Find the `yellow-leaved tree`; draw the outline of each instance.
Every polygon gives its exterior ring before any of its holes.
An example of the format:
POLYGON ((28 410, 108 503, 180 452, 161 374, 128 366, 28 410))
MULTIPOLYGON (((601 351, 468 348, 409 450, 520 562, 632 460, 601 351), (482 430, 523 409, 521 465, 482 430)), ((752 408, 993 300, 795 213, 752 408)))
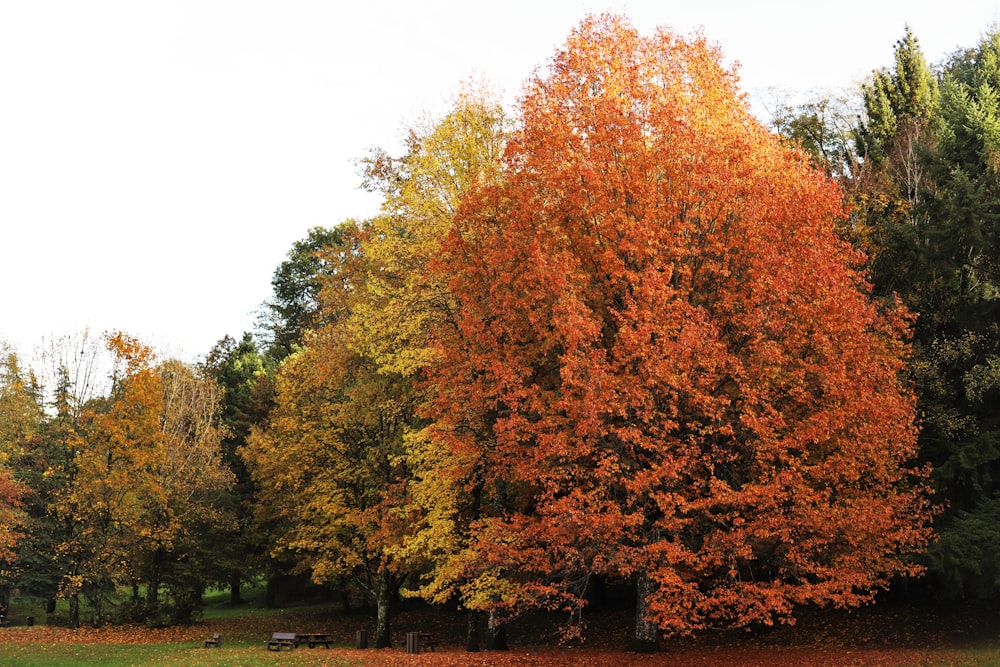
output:
MULTIPOLYGON (((363 229, 349 323, 356 349, 373 360, 380 373, 398 373, 418 387, 421 406, 432 400, 436 390, 425 382, 426 372, 438 359, 428 336, 434 328, 456 328, 456 303, 444 279, 430 271, 467 195, 477 187, 497 186, 505 178, 503 157, 512 124, 495 94, 484 85, 468 83, 455 98, 449 111, 440 119, 428 119, 408 131, 405 156, 393 158, 384 151, 374 151, 364 163, 368 186, 384 194, 382 214, 363 229)), ((399 556, 410 564, 419 583, 414 592, 439 603, 458 595, 464 599, 482 594, 465 586, 473 580, 469 569, 477 560, 468 543, 469 527, 484 511, 481 485, 484 475, 475 462, 441 439, 432 437, 426 421, 413 424, 405 435, 406 453, 412 471, 408 500, 417 528, 398 547, 399 556)), ((469 650, 478 650, 478 615, 469 614, 469 650)), ((488 638, 487 645, 502 644, 502 639, 488 638)))
POLYGON ((406 487, 409 474, 403 447, 403 432, 413 417, 412 385, 399 374, 379 374, 371 362, 351 349, 349 331, 339 322, 307 334, 305 346, 285 360, 278 373, 276 401, 266 429, 254 429, 242 453, 259 486, 258 521, 280 527, 275 533, 274 554, 292 554, 300 571, 310 572, 314 582, 323 584, 348 578, 369 594, 377 606, 376 647, 391 646, 389 607, 407 572, 393 551, 413 524, 406 515, 406 487))
POLYGON ((448 232, 465 195, 474 184, 495 184, 502 176, 502 159, 509 122, 495 94, 483 86, 468 83, 456 97, 449 112, 442 119, 426 119, 408 130, 405 156, 394 159, 384 150, 376 149, 362 162, 368 188, 383 193, 382 214, 365 225, 360 252, 365 261, 364 280, 356 284, 349 324, 356 349, 374 360, 380 369, 416 377, 435 357, 428 341, 428 330, 436 323, 453 321, 453 304, 446 285, 427 270, 430 263, 438 256, 442 239, 448 232))
POLYGON ((109 395, 91 399, 82 409, 78 427, 66 432, 65 446, 70 455, 68 483, 54 492, 50 512, 67 528, 55 550, 65 564, 60 593, 71 600, 71 624, 78 624, 78 597, 82 592, 89 600, 95 626, 104 623, 104 600, 109 591, 120 584, 133 584, 138 603, 138 583, 146 583, 148 608, 136 610, 155 621, 161 582, 167 581, 174 603, 172 620, 188 620, 207 577, 196 565, 214 529, 220 526, 224 516, 216 510, 232 476, 222 464, 215 421, 219 400, 212 381, 196 378, 190 370, 175 361, 156 366, 153 350, 135 338, 119 332, 106 335, 105 342, 114 362, 109 395), (169 566, 174 576, 164 573, 169 566))
POLYGON ((428 574, 423 594, 446 598, 455 587, 470 502, 464 488, 466 470, 452 476, 442 468, 460 469, 449 450, 427 439, 415 411, 427 399, 421 376, 433 358, 426 334, 433 324, 451 319, 451 297, 441 281, 428 280, 428 269, 467 189, 475 182, 498 179, 506 120, 500 106, 482 90, 469 88, 458 97, 450 113, 438 122, 429 121, 409 131, 406 156, 395 158, 377 149, 364 163, 368 186, 385 196, 381 215, 362 224, 346 223, 337 228, 340 241, 320 254, 325 269, 319 324, 304 336, 304 346, 287 360, 278 372, 276 406, 267 427, 254 432, 244 453, 262 492, 258 519, 264 526, 283 526, 274 544, 276 552, 290 555, 319 584, 349 577, 370 594, 378 609, 376 646, 389 646, 389 606, 405 578, 418 571, 428 574))
POLYGON ((106 344, 114 359, 111 395, 92 400, 84 407, 79 430, 72 434, 73 465, 75 473, 72 485, 58 491, 52 510, 74 528, 56 548, 69 564, 61 585, 61 594, 71 599, 75 612, 79 595, 83 593, 90 601, 95 626, 104 623, 104 600, 107 592, 117 585, 130 582, 136 575, 130 555, 133 547, 143 536, 142 498, 148 496, 153 483, 149 468, 162 464, 162 434, 158 419, 162 389, 152 365, 153 352, 137 340, 121 333, 106 336, 106 344))
POLYGON ((147 616, 155 619, 159 612, 159 596, 161 584, 166 587, 171 604, 168 616, 171 621, 188 621, 198 606, 204 587, 217 577, 227 556, 214 548, 218 535, 234 529, 235 511, 229 493, 234 483, 234 475, 223 460, 221 444, 223 433, 218 424, 222 393, 214 379, 177 360, 169 360, 157 365, 156 372, 162 391, 159 415, 163 451, 151 473, 153 483, 145 500, 146 524, 136 552, 141 580, 146 583, 147 616))

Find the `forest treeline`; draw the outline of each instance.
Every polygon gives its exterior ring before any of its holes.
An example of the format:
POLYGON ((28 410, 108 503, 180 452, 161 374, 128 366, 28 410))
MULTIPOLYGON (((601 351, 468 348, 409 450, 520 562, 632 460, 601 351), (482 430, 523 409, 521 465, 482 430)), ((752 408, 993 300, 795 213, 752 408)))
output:
POLYGON ((909 29, 896 45, 894 64, 875 71, 857 92, 777 107, 771 128, 757 121, 715 44, 662 29, 642 36, 621 16, 584 19, 510 110, 485 86, 467 84, 446 113, 411 126, 402 156, 375 149, 360 162, 365 186, 383 196, 380 215, 309 231, 275 272, 259 332, 221 340, 197 365, 157 359, 150 347, 123 332, 55 340, 34 369, 8 350, 0 369, 0 595, 70 600, 70 622, 187 622, 196 615, 207 587, 227 586, 236 602, 245 583, 264 576, 271 596, 301 579, 347 599, 363 594, 377 607, 377 645, 388 645, 391 603, 404 594, 469 610, 469 649, 504 647, 503 624, 532 609, 562 614, 566 638, 583 634, 591 592, 612 583, 633 588, 636 600, 635 647, 654 646, 662 633, 775 623, 805 605, 853 607, 891 586, 928 600, 993 600, 1000 580, 1000 336, 996 289, 1000 281, 1000 34, 992 33, 931 68, 909 29), (108 592, 132 587, 131 604, 105 609, 108 592))

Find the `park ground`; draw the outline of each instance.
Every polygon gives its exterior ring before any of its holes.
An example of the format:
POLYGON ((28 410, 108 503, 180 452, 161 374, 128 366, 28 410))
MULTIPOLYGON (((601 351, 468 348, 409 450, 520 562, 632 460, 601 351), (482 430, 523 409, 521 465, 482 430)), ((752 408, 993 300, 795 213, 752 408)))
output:
POLYGON ((630 633, 631 611, 625 607, 593 611, 587 619, 587 641, 580 645, 561 647, 555 639, 554 619, 539 617, 523 619, 510 626, 510 651, 467 653, 464 646, 465 616, 455 611, 412 602, 402 605, 393 618, 393 648, 355 650, 354 633, 362 628, 374 633, 373 615, 360 611, 347 612, 328 604, 296 605, 270 610, 253 601, 232 607, 221 594, 211 601, 202 620, 195 625, 170 628, 135 626, 72 629, 38 624, 28 627, 16 607, 12 609, 15 625, 0 629, 0 665, 12 667, 163 665, 167 667, 286 665, 326 665, 342 667, 529 665, 624 667, 691 666, 878 666, 1000 665, 1000 610, 989 608, 952 609, 884 604, 848 612, 818 611, 803 614, 794 626, 779 626, 758 631, 714 631, 664 642, 663 651, 653 656, 623 652, 630 633), (332 632, 338 641, 333 648, 301 648, 279 652, 265 650, 265 640, 274 632, 332 632), (431 632, 442 643, 436 652, 410 656, 404 652, 407 631, 431 632), (222 649, 205 649, 204 640, 219 632, 223 638, 222 649))

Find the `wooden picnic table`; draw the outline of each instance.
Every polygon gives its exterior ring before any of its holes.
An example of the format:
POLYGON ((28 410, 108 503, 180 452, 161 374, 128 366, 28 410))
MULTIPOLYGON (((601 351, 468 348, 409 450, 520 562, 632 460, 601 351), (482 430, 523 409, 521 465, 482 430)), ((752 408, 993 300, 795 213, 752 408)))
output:
POLYGON ((276 650, 280 652, 283 647, 287 647, 290 649, 294 649, 298 644, 298 640, 295 633, 273 632, 271 639, 266 641, 266 648, 269 650, 276 650))

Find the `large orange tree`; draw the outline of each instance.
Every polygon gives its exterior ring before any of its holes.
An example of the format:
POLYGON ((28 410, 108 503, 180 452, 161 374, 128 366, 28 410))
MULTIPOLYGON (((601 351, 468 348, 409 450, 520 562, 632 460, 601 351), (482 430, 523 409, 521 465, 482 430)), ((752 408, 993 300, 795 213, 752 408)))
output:
POLYGON ((756 122, 717 49, 698 36, 688 39, 663 29, 644 37, 622 18, 601 15, 582 22, 546 70, 529 82, 521 103, 521 125, 508 144, 505 178, 468 195, 433 269, 455 300, 458 324, 435 331, 439 361, 427 373, 436 390, 430 413, 438 439, 482 463, 484 506, 494 508, 475 524, 475 575, 481 584, 466 603, 513 612, 535 604, 579 613, 587 583, 595 575, 624 578, 638 585, 637 640, 655 643, 659 632, 789 619, 798 603, 859 605, 896 575, 917 571, 905 558, 929 539, 925 475, 908 467, 915 448, 914 397, 898 376, 907 352, 905 312, 879 312, 861 272, 863 259, 834 235, 834 224, 845 212, 837 186, 756 122))

